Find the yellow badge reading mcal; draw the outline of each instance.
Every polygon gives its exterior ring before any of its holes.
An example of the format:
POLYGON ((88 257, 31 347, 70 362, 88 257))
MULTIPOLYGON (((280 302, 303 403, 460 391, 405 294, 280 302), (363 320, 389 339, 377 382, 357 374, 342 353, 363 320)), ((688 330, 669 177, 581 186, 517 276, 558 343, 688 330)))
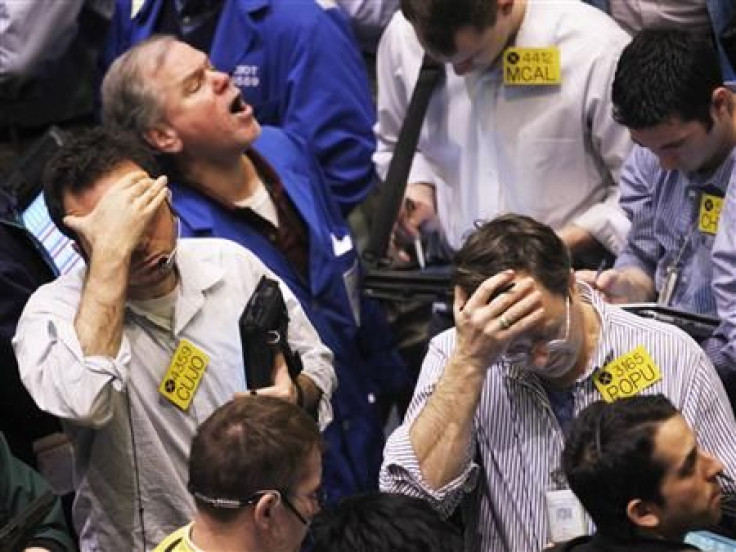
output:
POLYGON ((555 47, 537 48, 517 48, 513 47, 505 50, 503 56, 503 81, 505 85, 558 85, 562 83, 561 70, 561 61, 559 48, 555 47))
POLYGON ((643 346, 639 346, 631 351, 615 359, 594 374, 594 383, 605 401, 610 403, 621 398, 626 398, 634 396, 663 378, 660 370, 643 346))
POLYGON ((713 235, 717 233, 720 214, 724 200, 723 198, 714 195, 703 193, 701 197, 699 216, 699 230, 704 233, 712 234, 713 235))
POLYGON ((190 341, 181 338, 167 371, 158 389, 160 394, 183 411, 187 411, 202 379, 209 362, 209 356, 190 341))

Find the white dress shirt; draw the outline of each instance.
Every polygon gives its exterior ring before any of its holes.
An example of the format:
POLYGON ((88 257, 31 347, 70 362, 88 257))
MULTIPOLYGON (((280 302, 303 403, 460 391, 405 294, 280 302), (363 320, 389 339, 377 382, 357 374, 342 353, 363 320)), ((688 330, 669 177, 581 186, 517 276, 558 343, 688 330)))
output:
MULTIPOLYGON (((529 0, 521 27, 511 47, 559 47, 561 54, 562 84, 558 86, 504 86, 500 62, 489 69, 458 77, 448 64, 445 79, 431 99, 408 182, 426 182, 435 186, 439 218, 451 246, 457 248, 477 219, 488 219, 505 212, 526 214, 557 229, 572 223, 583 228, 615 254, 622 248, 630 224, 618 204, 618 172, 632 145, 627 130, 612 120, 610 93, 618 56, 630 38, 606 15, 584 3, 529 0)), ((378 53, 378 147, 374 159, 380 177, 385 176, 424 54, 411 25, 397 12, 382 38, 378 53)))

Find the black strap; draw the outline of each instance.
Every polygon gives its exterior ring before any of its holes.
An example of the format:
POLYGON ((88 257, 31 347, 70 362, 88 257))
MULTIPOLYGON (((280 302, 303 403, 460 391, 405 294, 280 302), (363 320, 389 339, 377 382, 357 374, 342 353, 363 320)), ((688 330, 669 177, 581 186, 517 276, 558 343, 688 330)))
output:
POLYGON ((425 54, 417 82, 411 97, 384 183, 375 217, 373 221, 369 242, 364 255, 366 262, 373 265, 387 265, 391 262, 386 256, 394 224, 399 212, 404 195, 423 120, 433 91, 443 74, 443 68, 425 54))

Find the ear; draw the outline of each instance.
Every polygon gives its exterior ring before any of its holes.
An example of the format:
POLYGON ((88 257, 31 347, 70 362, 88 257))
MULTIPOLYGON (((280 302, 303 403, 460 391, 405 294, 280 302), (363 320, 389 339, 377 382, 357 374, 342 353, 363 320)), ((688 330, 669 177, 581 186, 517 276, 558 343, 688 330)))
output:
POLYGON ((653 503, 639 499, 632 499, 627 505, 626 512, 629 519, 635 527, 650 531, 656 529, 661 524, 661 518, 659 508, 653 503))
POLYGON ((712 114, 715 119, 722 117, 730 117, 733 110, 733 96, 731 92, 724 87, 718 87, 712 92, 711 108, 712 114))
POLYGON ((167 125, 160 125, 144 132, 144 138, 152 147, 158 151, 169 154, 175 154, 181 152, 183 145, 176 131, 171 127, 167 125))
POLYGON ((276 493, 270 493, 270 492, 263 495, 256 504, 254 510, 254 520, 257 527, 264 530, 273 527, 275 520, 274 518, 276 509, 280 501, 280 496, 276 493))
POLYGON ((509 15, 513 8, 514 0, 497 0, 497 10, 499 14, 504 15, 509 15))

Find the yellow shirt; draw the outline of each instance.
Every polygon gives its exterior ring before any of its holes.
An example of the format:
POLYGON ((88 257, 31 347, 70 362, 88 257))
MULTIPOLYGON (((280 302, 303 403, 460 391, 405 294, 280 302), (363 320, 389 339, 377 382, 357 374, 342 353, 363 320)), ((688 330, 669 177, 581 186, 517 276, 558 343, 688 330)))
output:
POLYGON ((167 536, 154 550, 154 552, 205 552, 194 546, 190 538, 192 522, 167 536))

